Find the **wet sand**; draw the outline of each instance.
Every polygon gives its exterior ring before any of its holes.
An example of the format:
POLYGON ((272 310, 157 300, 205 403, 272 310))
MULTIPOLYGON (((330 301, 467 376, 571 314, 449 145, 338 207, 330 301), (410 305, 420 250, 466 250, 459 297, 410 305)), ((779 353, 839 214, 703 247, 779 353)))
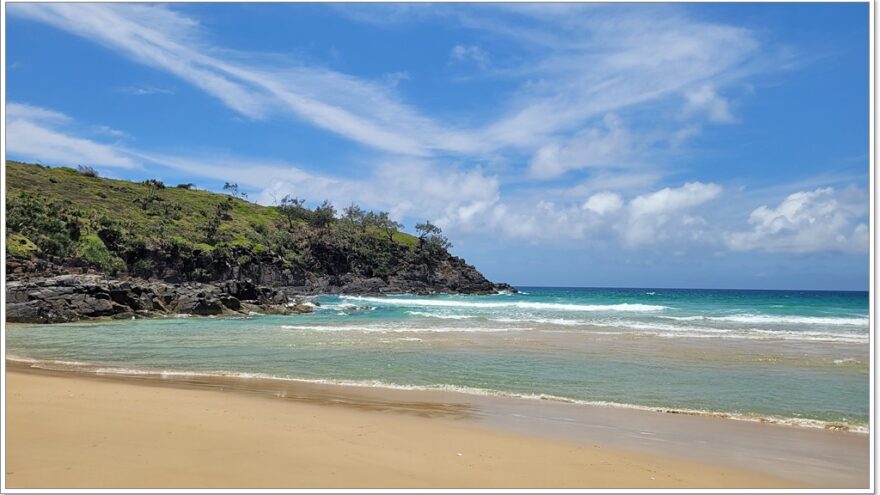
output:
POLYGON ((315 385, 267 380, 215 377, 162 378, 109 376, 37 369, 7 360, 7 461, 6 486, 12 488, 270 488, 411 487, 624 488, 867 487, 868 436, 735 421, 532 401, 498 400, 461 394, 315 385), (754 455, 764 447, 759 440, 791 450, 792 460, 745 463, 751 456, 742 436, 755 435, 754 455), (835 470, 834 461, 847 465, 864 456, 864 467, 835 470))

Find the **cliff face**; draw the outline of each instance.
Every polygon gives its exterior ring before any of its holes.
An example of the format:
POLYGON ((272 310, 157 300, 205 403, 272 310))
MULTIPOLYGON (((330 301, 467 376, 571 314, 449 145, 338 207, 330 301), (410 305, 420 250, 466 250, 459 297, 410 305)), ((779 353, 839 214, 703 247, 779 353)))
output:
POLYGON ((259 287, 281 288, 289 296, 328 293, 371 294, 408 293, 422 294, 445 293, 483 294, 514 289, 507 284, 493 284, 471 265, 447 252, 448 243, 437 228, 417 238, 404 232, 383 213, 365 212, 353 206, 342 219, 327 203, 311 211, 299 201, 287 202, 280 207, 264 207, 247 201, 238 192, 228 195, 196 190, 189 185, 171 187, 154 180, 141 183, 97 178, 89 171, 7 162, 7 279, 22 284, 37 284, 64 274, 98 274, 109 280, 136 280, 177 284, 196 283, 218 285, 230 281, 240 281, 259 287))

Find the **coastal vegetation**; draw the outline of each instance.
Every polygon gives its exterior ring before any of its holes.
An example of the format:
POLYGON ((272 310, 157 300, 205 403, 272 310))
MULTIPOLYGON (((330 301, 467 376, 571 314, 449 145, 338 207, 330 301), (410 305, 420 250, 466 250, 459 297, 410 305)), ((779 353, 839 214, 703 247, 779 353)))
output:
POLYGON ((171 187, 156 179, 134 182, 100 177, 94 168, 82 166, 77 169, 45 166, 8 161, 6 165, 7 189, 7 260, 26 271, 35 259, 66 267, 78 267, 115 277, 136 277, 177 283, 190 281, 210 283, 234 279, 252 279, 259 284, 302 288, 302 292, 490 292, 496 289, 480 273, 447 251, 452 246, 439 227, 429 222, 416 224, 417 237, 402 231, 404 226, 391 218, 387 212, 368 211, 353 203, 340 212, 327 200, 310 209, 302 197, 286 196, 273 206, 263 206, 250 201, 235 181, 225 183, 222 194, 199 189, 191 182, 171 187))

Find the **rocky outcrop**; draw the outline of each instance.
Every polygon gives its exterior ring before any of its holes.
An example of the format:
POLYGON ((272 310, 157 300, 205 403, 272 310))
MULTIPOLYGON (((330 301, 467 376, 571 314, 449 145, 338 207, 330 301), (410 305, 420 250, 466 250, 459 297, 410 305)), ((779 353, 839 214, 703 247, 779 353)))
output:
MULTIPOLYGON (((503 291, 516 292, 509 284, 489 282, 480 272, 460 258, 448 255, 440 258, 416 259, 401 256, 397 268, 390 274, 380 277, 351 266, 336 266, 325 260, 320 271, 285 266, 282 260, 269 254, 248 256, 252 261, 243 265, 237 265, 230 260, 229 256, 203 253, 193 259, 158 250, 141 253, 153 266, 152 272, 144 275, 146 279, 174 284, 192 283, 192 268, 186 264, 196 261, 203 275, 196 281, 215 286, 245 284, 233 291, 273 288, 292 295, 342 294, 361 295, 406 294, 426 295, 443 293, 458 294, 491 294, 503 291)), ((85 274, 99 274, 96 269, 87 265, 74 265, 68 260, 26 260, 7 257, 7 277, 11 280, 55 276, 66 273, 85 274)), ((254 300, 259 298, 258 294, 249 293, 235 297, 240 300, 254 300)), ((192 307, 198 311, 209 310, 201 304, 192 307)), ((230 300, 226 307, 234 310, 235 302, 230 300)), ((196 304, 188 300, 185 304, 196 304)))
POLYGON ((118 280, 95 274, 65 274, 56 276, 20 278, 6 283, 6 321, 28 323, 57 323, 108 317, 120 319, 151 317, 173 314, 198 315, 202 316, 261 313, 292 314, 311 312, 317 303, 310 303, 300 297, 292 297, 282 289, 259 286, 249 280, 232 280, 218 284, 211 284, 192 282, 173 284, 136 279, 118 280))

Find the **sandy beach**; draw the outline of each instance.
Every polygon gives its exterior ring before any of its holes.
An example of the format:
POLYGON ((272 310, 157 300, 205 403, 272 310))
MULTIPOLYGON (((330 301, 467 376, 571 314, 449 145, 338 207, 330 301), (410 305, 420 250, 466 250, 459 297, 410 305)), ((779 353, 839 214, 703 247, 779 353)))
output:
POLYGON ((471 419, 468 409, 447 403, 429 404, 416 395, 410 403, 399 400, 405 392, 380 403, 352 395, 349 400, 337 400, 316 390, 311 400, 280 400, 288 394, 251 393, 221 382, 209 387, 128 378, 92 376, 33 369, 7 362, 7 488, 237 487, 426 487, 792 487, 812 485, 795 479, 631 449, 622 449, 578 439, 571 441, 492 428, 471 419))

